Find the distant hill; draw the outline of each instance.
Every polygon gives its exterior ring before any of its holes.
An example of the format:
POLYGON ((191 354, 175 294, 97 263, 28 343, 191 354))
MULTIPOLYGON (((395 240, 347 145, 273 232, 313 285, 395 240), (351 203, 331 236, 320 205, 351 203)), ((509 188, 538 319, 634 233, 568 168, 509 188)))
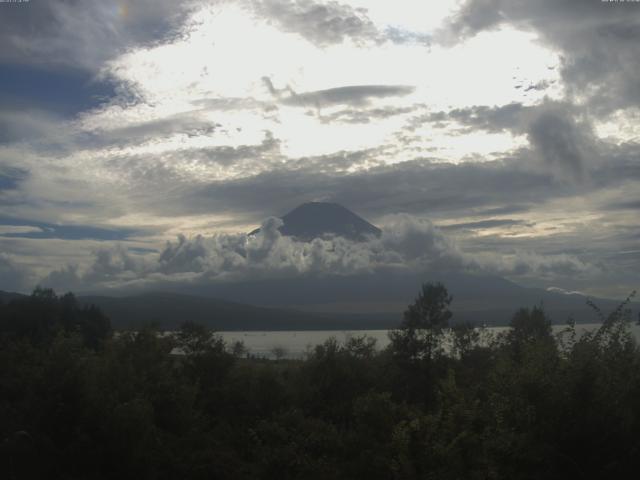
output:
MULTIPOLYGON (((542 305, 554 324, 564 324, 570 316, 579 323, 597 323, 599 319, 587 302, 587 297, 575 294, 571 295, 540 289, 523 287, 497 276, 454 273, 430 274, 386 273, 352 276, 301 277, 289 279, 222 284, 214 286, 189 287, 188 293, 157 292, 121 297, 83 296, 78 298, 84 303, 98 305, 111 319, 116 328, 133 327, 156 321, 162 328, 173 329, 186 320, 192 320, 218 330, 347 330, 394 328, 400 323, 404 311, 415 298, 423 281, 441 281, 452 295, 453 323, 464 322, 491 325, 507 325, 518 308, 542 305)), ((619 301, 608 299, 593 299, 606 315, 618 306, 619 301)), ((637 318, 640 305, 635 302, 631 306, 637 318)))
POLYGON ((351 329, 389 328, 398 324, 386 318, 368 317, 357 315, 319 314, 293 310, 259 307, 211 298, 163 292, 155 292, 125 297, 83 296, 78 298, 82 303, 97 305, 111 320, 114 328, 135 328, 148 323, 154 322, 164 329, 174 329, 188 319, 219 331, 248 330, 296 330, 351 329))
MULTIPOLYGON (((340 236, 355 241, 363 241, 369 236, 377 236, 381 235, 381 230, 348 209, 336 203, 310 202, 299 206, 282 217, 283 223, 279 231, 286 236, 291 236, 302 241, 308 241, 326 235, 340 236)), ((256 229, 249 234, 252 235, 257 234, 261 229, 256 229)))
MULTIPOLYGON (((414 273, 387 271, 378 273, 348 276, 314 276, 201 286, 191 286, 190 291, 199 295, 210 296, 238 302, 277 308, 286 308, 325 314, 358 314, 364 316, 370 315, 397 322, 409 303, 414 300, 422 283, 428 281, 441 281, 453 296, 452 309, 454 313, 454 322, 469 321, 491 325, 507 325, 518 308, 542 305, 555 323, 565 323, 570 316, 580 323, 598 322, 598 317, 586 303, 588 297, 575 294, 569 295, 537 288, 527 288, 497 276, 446 272, 434 272, 414 273)), ((606 315, 621 302, 609 299, 593 299, 606 315)), ((637 302, 632 307, 636 319, 640 307, 637 302)))
MULTIPOLYGON (((77 297, 81 304, 98 306, 109 318, 114 328, 118 329, 137 328, 146 324, 155 323, 162 329, 175 329, 183 322, 189 320, 219 331, 264 330, 340 330, 385 329, 397 326, 400 316, 391 317, 387 315, 368 315, 331 313, 327 314, 289 309, 262 307, 201 296, 164 292, 151 292, 129 296, 121 296, 81 295, 77 297)), ((23 294, 0 291, 0 302, 5 303, 28 296, 23 294)))
MULTIPOLYGON (((499 277, 452 274, 428 275, 388 274, 381 275, 313 277, 250 282, 197 288, 197 295, 165 292, 154 292, 120 297, 95 295, 77 297, 83 305, 95 304, 110 318, 115 328, 136 328, 147 323, 157 323, 161 329, 176 329, 183 321, 190 320, 220 331, 257 330, 342 330, 385 329, 397 327, 407 306, 413 301, 422 281, 442 281, 453 296, 453 323, 464 322, 492 325, 507 325, 517 309, 542 304, 554 323, 563 324, 570 316, 580 323, 597 323, 598 318, 590 307, 586 305, 587 297, 575 294, 569 295, 552 291, 523 287, 499 277)), ((619 301, 608 299, 593 299, 606 315, 618 305, 619 301)), ((4 303, 26 296, 19 294, 0 291, 0 300, 4 303)), ((640 305, 634 302, 631 306, 635 320, 640 310, 640 305)))
POLYGON ((24 297, 25 295, 18 293, 14 292, 10 292, 0 291, 0 302, 3 303, 7 303, 12 300, 24 297))

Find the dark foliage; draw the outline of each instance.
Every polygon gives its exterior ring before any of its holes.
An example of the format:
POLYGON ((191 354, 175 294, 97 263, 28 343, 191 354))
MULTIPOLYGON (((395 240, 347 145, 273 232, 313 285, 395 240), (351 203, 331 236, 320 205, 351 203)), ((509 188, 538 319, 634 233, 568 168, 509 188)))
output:
POLYGON ((72 292, 59 297, 50 289, 36 288, 30 297, 18 298, 1 307, 0 328, 0 334, 28 341, 33 344, 42 346, 50 344, 59 333, 76 333, 80 335, 85 345, 94 350, 100 347, 111 334, 111 327, 109 319, 95 306, 80 306, 72 292))
POLYGON ((97 309, 80 307, 71 293, 60 297, 48 290, 36 290, 32 296, 0 306, 0 471, 3 478, 99 479, 114 478, 157 479, 462 479, 625 478, 640 467, 640 352, 629 330, 630 318, 624 304, 608 316, 598 310, 603 325, 593 332, 580 332, 572 321, 562 333, 555 336, 541 307, 516 311, 510 329, 498 336, 466 324, 448 329, 450 296, 442 285, 426 283, 385 351, 378 351, 372 338, 355 337, 342 344, 332 339, 317 347, 303 360, 248 358, 242 345, 227 346, 221 338, 198 324, 188 322, 174 335, 163 335, 150 325, 138 331, 111 334, 108 321, 97 309))

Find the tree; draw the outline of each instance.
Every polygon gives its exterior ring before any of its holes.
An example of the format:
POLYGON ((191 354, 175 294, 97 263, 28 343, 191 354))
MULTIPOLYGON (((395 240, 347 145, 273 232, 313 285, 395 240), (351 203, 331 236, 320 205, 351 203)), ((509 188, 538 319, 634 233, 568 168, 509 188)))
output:
POLYGON ((433 406, 437 400, 437 383, 447 362, 443 355, 444 333, 452 314, 449 308, 452 298, 441 283, 424 283, 414 303, 408 306, 399 329, 391 331, 389 335, 391 342, 389 348, 395 370, 389 376, 394 384, 392 388, 405 401, 421 403, 428 406, 433 406))
POLYGON ((272 356, 277 360, 282 360, 287 354, 287 350, 284 346, 277 345, 272 348, 270 352, 271 352, 272 356))
POLYGON ((465 323, 460 323, 452 327, 452 346, 453 352, 458 358, 463 359, 469 356, 473 349, 477 347, 479 343, 481 334, 477 327, 472 323, 467 322, 465 323))
POLYGON ((185 321, 176 336, 177 345, 184 355, 181 362, 183 370, 187 377, 198 385, 198 399, 205 410, 215 412, 222 400, 220 392, 236 359, 231 353, 227 352, 226 343, 222 337, 206 327, 192 321, 185 321))
POLYGON ((224 342, 221 337, 217 336, 213 331, 202 325, 192 321, 186 321, 181 324, 176 336, 176 340, 179 347, 186 356, 192 356, 203 355, 212 352, 220 353, 224 352, 225 346, 224 342))
POLYGON ((49 345, 59 333, 80 335, 85 345, 94 350, 101 348, 106 340, 112 336, 110 320, 94 305, 80 305, 75 296, 71 292, 58 297, 53 290, 37 287, 30 296, 12 300, 9 304, 3 307, 4 312, 0 318, 0 333, 10 334, 25 339, 36 345, 49 345))
POLYGON ((524 348, 533 344, 541 343, 549 346, 555 348, 554 340, 552 334, 551 322, 544 311, 542 307, 535 306, 531 310, 527 308, 522 308, 515 313, 510 323, 511 329, 507 336, 508 343, 512 348, 515 355, 520 356, 524 348))
POLYGON ((395 330, 390 333, 391 345, 395 354, 408 359, 432 359, 441 353, 441 340, 453 313, 448 309, 452 299, 445 287, 440 283, 424 283, 418 296, 413 304, 409 305, 404 314, 404 319, 399 330, 395 330))

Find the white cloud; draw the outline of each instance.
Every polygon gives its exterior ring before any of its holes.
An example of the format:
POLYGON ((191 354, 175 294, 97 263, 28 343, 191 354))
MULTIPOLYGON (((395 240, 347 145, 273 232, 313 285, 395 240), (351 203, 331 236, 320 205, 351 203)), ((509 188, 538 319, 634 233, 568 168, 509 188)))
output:
POLYGON ((564 294, 567 295, 579 295, 584 296, 586 295, 582 292, 578 291, 569 291, 564 289, 560 287, 551 286, 546 289, 547 291, 564 294))
POLYGON ((283 224, 279 218, 269 218, 264 221, 258 234, 249 236, 245 234, 218 234, 208 237, 199 235, 191 238, 179 235, 176 241, 169 241, 157 256, 134 257, 122 247, 97 250, 91 264, 80 271, 76 267, 68 266, 52 272, 43 280, 44 284, 62 288, 99 289, 132 286, 156 286, 167 284, 196 283, 200 284, 294 277, 301 275, 349 275, 368 274, 390 268, 401 272, 442 271, 479 271, 513 276, 535 276, 546 278, 590 275, 598 272, 597 268, 571 255, 542 255, 524 251, 504 256, 494 253, 474 254, 467 253, 429 221, 406 215, 387 216, 382 235, 364 242, 351 241, 340 237, 317 238, 310 242, 303 242, 281 235, 277 228, 283 224))
MULTIPOLYGON (((343 97, 338 97, 331 103, 313 101, 306 110, 288 106, 286 97, 300 99, 310 92, 331 91, 356 87, 408 85, 412 89, 400 96, 369 97, 366 102, 382 108, 390 106, 440 110, 475 104, 503 105, 515 101, 534 103, 546 97, 560 97, 562 93, 557 71, 549 68, 559 62, 557 54, 537 44, 535 35, 507 28, 479 35, 465 43, 450 47, 435 46, 429 49, 421 45, 387 42, 371 46, 348 42, 324 46, 302 41, 293 33, 280 30, 264 18, 252 15, 252 8, 244 2, 202 8, 193 15, 184 28, 184 35, 172 43, 135 49, 108 63, 103 73, 135 92, 141 101, 133 105, 114 104, 84 115, 78 127, 99 133, 158 121, 184 114, 222 127, 215 134, 195 135, 183 143, 179 138, 167 138, 163 143, 137 146, 137 153, 153 155, 168 150, 223 143, 232 146, 257 143, 265 130, 274 132, 287 155, 294 156, 325 154, 342 149, 370 148, 382 143, 394 143, 393 135, 403 129, 402 117, 356 125, 340 123, 325 125, 320 117, 334 114, 343 97), (237 101, 238 109, 216 109, 213 102, 242 98, 245 105, 255 105, 250 111, 237 101), (528 85, 551 85, 548 89, 524 91, 528 85), (201 108, 205 100, 209 108, 201 108)), ((481 137, 458 144, 446 157, 488 153, 481 137)), ((506 136, 498 141, 490 135, 481 133, 494 150, 507 150, 517 145, 506 136)), ((431 142, 446 141, 447 132, 440 132, 431 142)))

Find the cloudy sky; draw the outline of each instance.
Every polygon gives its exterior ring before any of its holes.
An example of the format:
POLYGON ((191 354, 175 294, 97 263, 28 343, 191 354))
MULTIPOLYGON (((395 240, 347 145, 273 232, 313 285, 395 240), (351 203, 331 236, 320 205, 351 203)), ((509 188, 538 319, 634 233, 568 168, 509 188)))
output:
POLYGON ((166 282, 219 281, 250 275, 293 275, 312 272, 360 272, 391 265, 425 269, 444 264, 454 268, 488 271, 526 285, 561 288, 614 297, 626 296, 640 281, 640 3, 593 0, 341 1, 299 0, 170 1, 166 0, 34 0, 0 4, 0 257, 0 289, 25 291, 42 282, 60 289, 105 288, 166 282), (274 218, 307 201, 338 201, 384 229, 383 238, 359 245, 335 239, 306 245, 279 236, 274 218), (260 237, 251 239, 242 234, 265 222, 260 237))

